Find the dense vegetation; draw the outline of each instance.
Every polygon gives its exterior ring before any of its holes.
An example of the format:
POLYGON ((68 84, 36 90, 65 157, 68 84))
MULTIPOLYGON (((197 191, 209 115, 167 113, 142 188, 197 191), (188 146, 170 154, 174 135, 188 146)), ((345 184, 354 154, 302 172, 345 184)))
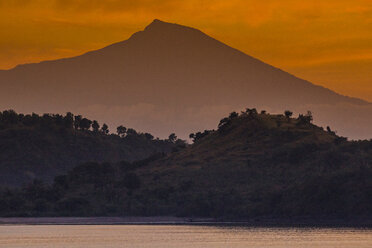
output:
POLYGON ((123 160, 131 161, 145 158, 155 153, 168 152, 174 147, 175 140, 160 140, 147 133, 139 133, 133 129, 122 126, 117 127, 117 134, 110 134, 106 123, 101 126, 96 120, 92 121, 79 115, 68 113, 64 115, 58 115, 45 114, 41 116, 34 114, 28 115, 18 114, 11 110, 0 112, 0 185, 17 186, 30 182, 34 179, 39 179, 51 182, 55 176, 66 172, 81 163, 90 161, 103 162, 115 162, 123 160))
POLYGON ((325 130, 312 124, 311 112, 293 119, 291 111, 286 111, 284 115, 270 115, 263 111, 259 113, 253 108, 239 114, 234 112, 220 122, 218 130, 211 130, 189 135, 195 143, 168 154, 161 154, 138 162, 104 163, 85 163, 71 170, 66 174, 55 178, 51 186, 36 180, 22 189, 14 190, 2 189, 0 197, 0 214, 4 216, 18 215, 31 216, 61 215, 66 216, 139 215, 168 215, 234 218, 245 218, 261 216, 287 217, 292 216, 341 216, 372 215, 372 141, 349 141, 336 135, 329 127, 325 130))

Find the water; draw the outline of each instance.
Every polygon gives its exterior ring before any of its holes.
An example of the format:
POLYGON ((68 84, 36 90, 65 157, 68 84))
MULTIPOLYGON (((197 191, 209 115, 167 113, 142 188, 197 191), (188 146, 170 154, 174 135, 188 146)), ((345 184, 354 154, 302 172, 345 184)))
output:
POLYGON ((243 248, 270 247, 281 248, 348 248, 352 247, 363 248, 372 247, 372 230, 362 229, 292 228, 259 228, 237 227, 191 226, 179 226, 161 225, 157 226, 145 225, 87 225, 83 226, 75 225, 70 226, 64 225, 32 226, 12 225, 0 226, 0 248, 16 248, 80 248, 95 248, 99 247, 112 248, 149 248, 243 248))

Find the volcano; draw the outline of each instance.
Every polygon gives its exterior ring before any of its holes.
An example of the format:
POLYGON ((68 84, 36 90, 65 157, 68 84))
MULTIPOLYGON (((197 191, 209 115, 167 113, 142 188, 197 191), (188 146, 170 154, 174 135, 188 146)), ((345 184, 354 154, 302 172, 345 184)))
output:
POLYGON ((0 109, 11 109, 25 113, 64 113, 68 111, 83 114, 92 119, 108 121, 113 131, 118 124, 134 127, 138 130, 164 137, 173 132, 185 139, 189 133, 205 129, 214 128, 219 118, 234 110, 241 110, 247 107, 267 110, 271 112, 282 112, 287 109, 300 113, 312 110, 316 124, 325 126, 329 125, 341 135, 356 139, 372 137, 372 104, 363 100, 341 95, 329 89, 310 83, 252 57, 217 40, 196 29, 180 25, 155 20, 142 31, 136 32, 127 40, 110 45, 104 48, 75 57, 18 66, 10 70, 0 71, 0 109))

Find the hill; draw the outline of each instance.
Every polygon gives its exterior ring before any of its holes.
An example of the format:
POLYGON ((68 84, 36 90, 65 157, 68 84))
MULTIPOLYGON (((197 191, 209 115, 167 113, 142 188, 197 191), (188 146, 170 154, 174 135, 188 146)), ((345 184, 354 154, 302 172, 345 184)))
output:
POLYGON ((329 128, 325 130, 311 123, 312 117, 311 113, 291 119, 291 111, 283 115, 271 115, 264 112, 259 113, 254 109, 248 109, 244 113, 238 114, 234 112, 227 117, 221 120, 218 130, 203 131, 190 136, 195 140, 192 145, 176 150, 169 154, 131 163, 124 162, 113 164, 103 163, 92 163, 79 165, 65 175, 56 177, 53 184, 49 186, 37 181, 18 191, 2 191, 0 199, 2 199, 0 214, 4 216, 21 215, 44 216, 48 215, 75 216, 130 216, 134 215, 147 216, 171 215, 212 217, 226 219, 240 219, 262 216, 269 217, 320 216, 341 218, 372 215, 372 183, 370 179, 372 175, 372 141, 350 141, 337 135, 329 128), (12 208, 10 202, 19 202, 16 208, 12 208))
POLYGON ((342 135, 357 139, 371 137, 372 129, 372 105, 365 101, 340 95, 330 90, 298 78, 228 46, 218 41, 198 30, 180 25, 155 20, 142 31, 135 33, 127 40, 76 57, 32 64, 20 65, 11 70, 0 71, 0 109, 13 109, 25 113, 37 112, 42 113, 65 113, 69 111, 86 114, 91 119, 103 120, 116 127, 125 121, 126 125, 137 127, 139 130, 151 132, 158 136, 166 137, 172 131, 184 138, 190 133, 200 129, 208 129, 213 128, 219 117, 228 111, 241 109, 246 106, 255 106, 274 112, 281 112, 285 109, 292 109, 296 114, 310 110, 316 114, 316 123, 320 125, 331 125, 342 135))
POLYGON ((32 182, 35 178, 48 182, 52 181, 55 176, 66 172, 81 163, 90 161, 103 162, 115 162, 123 160, 133 161, 145 158, 156 153, 168 152, 175 146, 171 141, 155 139, 151 134, 138 133, 133 129, 122 128, 120 135, 110 134, 106 123, 100 129, 98 122, 69 113, 65 115, 57 115, 45 114, 41 116, 35 114, 29 115, 18 114, 13 111, 2 111, 0 117, 0 185, 18 186, 32 182))

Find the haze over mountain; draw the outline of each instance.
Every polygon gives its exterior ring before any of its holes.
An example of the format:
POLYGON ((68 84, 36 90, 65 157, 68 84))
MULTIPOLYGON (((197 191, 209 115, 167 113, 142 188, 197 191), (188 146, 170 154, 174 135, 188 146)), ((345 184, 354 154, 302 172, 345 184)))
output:
POLYGON ((202 129, 214 128, 220 117, 231 111, 251 107, 277 112, 290 109, 297 113, 312 110, 316 123, 324 126, 329 125, 340 134, 352 138, 372 138, 372 104, 362 100, 340 95, 328 89, 310 83, 260 61, 220 42, 195 29, 175 24, 155 20, 142 31, 133 34, 129 39, 77 57, 33 64, 21 65, 13 69, 0 72, 0 109, 14 109, 19 112, 58 112, 63 113, 69 111, 86 115, 90 118, 107 121, 111 126, 121 124, 132 126, 141 131, 151 132, 163 137, 174 131, 184 139, 189 133, 202 129))

